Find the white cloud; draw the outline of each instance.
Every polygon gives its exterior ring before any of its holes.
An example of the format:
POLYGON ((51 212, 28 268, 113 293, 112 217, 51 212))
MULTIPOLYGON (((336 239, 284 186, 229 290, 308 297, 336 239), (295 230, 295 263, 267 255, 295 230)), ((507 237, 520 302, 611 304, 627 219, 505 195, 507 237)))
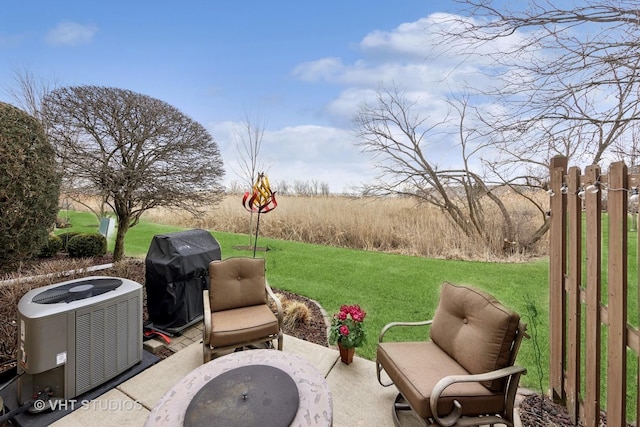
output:
POLYGON ((92 42, 94 35, 97 33, 98 29, 95 25, 85 25, 73 22, 62 22, 47 33, 45 39, 48 44, 56 46, 88 44, 92 42))
MULTIPOLYGON (((380 87, 396 87, 416 102, 415 107, 421 116, 426 118, 425 125, 431 126, 446 120, 452 111, 446 101, 447 97, 470 93, 479 89, 487 89, 497 82, 491 76, 500 67, 490 55, 510 50, 526 36, 520 32, 482 44, 471 54, 462 52, 469 46, 455 45, 452 41, 444 42, 443 35, 455 31, 461 31, 467 23, 476 23, 474 18, 442 13, 435 13, 414 22, 404 23, 389 31, 374 31, 364 36, 358 45, 361 57, 350 63, 346 63, 340 58, 323 58, 297 66, 294 73, 298 78, 308 81, 329 83, 342 87, 341 92, 325 106, 324 111, 342 125, 346 126, 364 103, 373 101, 380 87)), ((444 163, 455 162, 460 158, 450 150, 457 145, 455 141, 438 144, 444 163)))
POLYGON ((295 68, 292 73, 294 77, 297 77, 301 80, 310 82, 314 82, 326 80, 331 81, 335 75, 339 73, 344 68, 340 58, 328 57, 315 61, 302 63, 295 68))
POLYGON ((498 66, 490 55, 512 49, 524 36, 520 33, 515 33, 509 37, 502 37, 478 46, 473 54, 463 53, 464 46, 457 46, 450 41, 444 42, 443 35, 466 22, 474 19, 442 13, 435 13, 414 22, 402 24, 390 31, 374 31, 364 36, 358 45, 363 56, 350 64, 345 64, 341 58, 329 57, 301 64, 292 71, 294 76, 305 81, 335 83, 350 87, 375 87, 381 83, 388 84, 393 82, 411 90, 427 90, 441 93, 445 91, 457 90, 464 86, 479 87, 486 82, 479 71, 485 68, 498 66))
POLYGON ((370 53, 375 52, 387 53, 396 57, 403 55, 408 55, 417 58, 425 58, 426 45, 429 30, 433 23, 432 18, 428 17, 411 23, 405 23, 400 25, 392 31, 375 31, 366 35, 360 43, 360 47, 366 52, 370 53))
MULTIPOLYGON (((272 183, 285 182, 292 186, 295 181, 308 182, 315 181, 328 184, 331 192, 347 192, 360 185, 374 174, 373 167, 355 145, 355 137, 349 130, 326 126, 305 125, 282 128, 278 130, 266 131, 263 138, 259 162, 268 165, 267 175, 272 183)), ((242 171, 234 143, 234 132, 242 123, 226 122, 209 123, 208 128, 219 145, 227 173, 225 179, 227 186, 232 182, 242 182, 238 172, 242 171)))
MULTIPOLYGON (((296 181, 313 181, 327 183, 333 192, 347 192, 376 176, 372 160, 361 152, 351 126, 351 121, 364 102, 374 101, 380 87, 396 86, 415 102, 414 112, 425 118, 424 126, 429 127, 451 118, 451 108, 445 98, 452 93, 465 92, 467 88, 487 88, 491 83, 490 74, 482 73, 495 66, 486 52, 494 53, 509 46, 519 35, 485 44, 473 55, 462 57, 460 48, 441 42, 443 29, 460 24, 467 18, 439 13, 401 25, 390 31, 374 31, 364 36, 359 44, 360 58, 348 63, 341 57, 326 57, 300 64, 292 70, 292 75, 302 81, 337 86, 340 92, 324 106, 323 111, 332 119, 335 126, 302 125, 267 131, 264 135, 262 156, 270 167, 267 172, 272 183, 284 181, 291 185, 296 181)), ((449 167, 460 161, 460 146, 451 129, 442 128, 437 135, 428 135, 424 147, 433 162, 441 166, 449 167)), ((233 123, 215 123, 213 133, 221 148, 228 173, 227 182, 240 181, 233 170, 238 170, 238 161, 233 145, 233 123)))
POLYGON ((349 130, 317 125, 303 125, 305 126, 286 127, 282 129, 265 134, 264 144, 267 153, 271 153, 272 161, 277 162, 279 152, 285 153, 287 159, 294 161, 322 163, 329 165, 337 165, 351 162, 360 158, 354 144, 356 140, 349 130))

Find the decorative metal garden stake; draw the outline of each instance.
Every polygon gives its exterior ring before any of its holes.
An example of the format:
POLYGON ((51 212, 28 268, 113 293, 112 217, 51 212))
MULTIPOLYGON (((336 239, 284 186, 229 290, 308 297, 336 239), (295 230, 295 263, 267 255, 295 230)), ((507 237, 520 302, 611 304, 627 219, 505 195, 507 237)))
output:
POLYGON ((277 207, 275 192, 272 192, 269 183, 268 178, 264 173, 260 173, 257 178, 251 192, 245 192, 242 201, 244 207, 250 212, 257 213, 257 222, 255 234, 254 249, 253 257, 257 256, 256 255, 257 241, 259 232, 260 216, 263 213, 268 213, 277 207))

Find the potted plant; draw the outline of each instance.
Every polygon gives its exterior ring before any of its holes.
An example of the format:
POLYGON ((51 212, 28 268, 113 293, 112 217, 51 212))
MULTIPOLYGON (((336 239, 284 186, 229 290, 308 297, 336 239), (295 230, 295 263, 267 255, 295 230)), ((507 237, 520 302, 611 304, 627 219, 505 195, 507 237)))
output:
POLYGON ((333 345, 337 344, 339 348, 342 362, 348 364, 352 362, 354 352, 356 347, 360 346, 365 342, 366 338, 364 326, 363 322, 366 316, 366 312, 358 305, 342 305, 338 313, 335 313, 332 318, 329 337, 329 342, 333 345))

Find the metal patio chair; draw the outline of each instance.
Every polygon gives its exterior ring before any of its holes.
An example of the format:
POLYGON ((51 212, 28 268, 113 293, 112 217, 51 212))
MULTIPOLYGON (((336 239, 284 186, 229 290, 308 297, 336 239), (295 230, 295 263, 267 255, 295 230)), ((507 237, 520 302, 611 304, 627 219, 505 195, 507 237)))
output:
POLYGON ((203 362, 208 362, 219 353, 231 351, 238 348, 264 343, 269 347, 273 347, 273 340, 277 340, 278 351, 283 349, 283 332, 282 328, 283 316, 282 305, 271 289, 265 277, 265 259, 237 257, 223 260, 212 261, 209 266, 210 290, 203 290, 204 318, 203 347, 203 362), (268 298, 274 302, 275 312, 269 307, 268 298))
POLYGON ((393 417, 396 425, 401 425, 399 414, 403 411, 412 411, 425 426, 465 426, 502 424, 513 427, 514 403, 520 376, 526 373, 525 368, 514 365, 522 339, 526 334, 526 325, 520 321, 519 315, 505 307, 490 295, 473 288, 444 283, 442 287, 439 304, 432 320, 417 322, 396 322, 386 325, 380 333, 376 359, 377 377, 380 384, 384 386, 395 385, 399 392, 393 404, 393 417), (429 327, 429 340, 410 342, 383 341, 392 328, 403 327, 429 327), (383 370, 389 378, 383 380, 382 375, 383 370))

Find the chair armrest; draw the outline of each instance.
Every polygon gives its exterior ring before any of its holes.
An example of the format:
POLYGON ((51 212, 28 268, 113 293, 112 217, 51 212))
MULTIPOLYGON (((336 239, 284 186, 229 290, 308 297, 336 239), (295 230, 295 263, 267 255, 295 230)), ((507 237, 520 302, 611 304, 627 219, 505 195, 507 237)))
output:
POLYGON ((409 322, 391 322, 384 326, 379 335, 378 339, 378 343, 382 342, 384 336, 388 330, 394 327, 403 326, 422 326, 431 325, 432 320, 425 320, 427 321, 409 322))
POLYGON ((210 341, 211 327, 212 327, 211 322, 211 311, 210 306, 209 291, 205 289, 203 292, 203 344, 208 345, 210 341))
MULTIPOLYGON (((384 336, 391 328, 398 327, 428 326, 432 324, 433 320, 424 320, 426 321, 408 322, 392 322, 385 325, 381 331, 378 338, 378 344, 382 343, 384 336)), ((387 387, 393 385, 393 381, 387 382, 383 382, 381 375, 383 368, 376 356, 376 367, 377 379, 380 385, 387 387)))
POLYGON ((446 388, 455 383, 474 382, 481 382, 510 377, 516 375, 526 374, 526 368, 519 366, 510 366, 490 372, 480 374, 466 375, 453 375, 442 378, 435 386, 430 397, 430 406, 433 417, 439 425, 446 426, 453 426, 461 416, 461 405, 456 399, 454 402, 454 408, 451 413, 443 417, 439 416, 437 410, 439 398, 446 388))
POLYGON ((277 313, 276 314, 278 321, 278 325, 281 326, 283 322, 283 310, 281 302, 277 296, 275 294, 269 284, 267 280, 265 278, 265 286, 267 293, 268 296, 274 301, 276 305, 276 309, 277 313))

